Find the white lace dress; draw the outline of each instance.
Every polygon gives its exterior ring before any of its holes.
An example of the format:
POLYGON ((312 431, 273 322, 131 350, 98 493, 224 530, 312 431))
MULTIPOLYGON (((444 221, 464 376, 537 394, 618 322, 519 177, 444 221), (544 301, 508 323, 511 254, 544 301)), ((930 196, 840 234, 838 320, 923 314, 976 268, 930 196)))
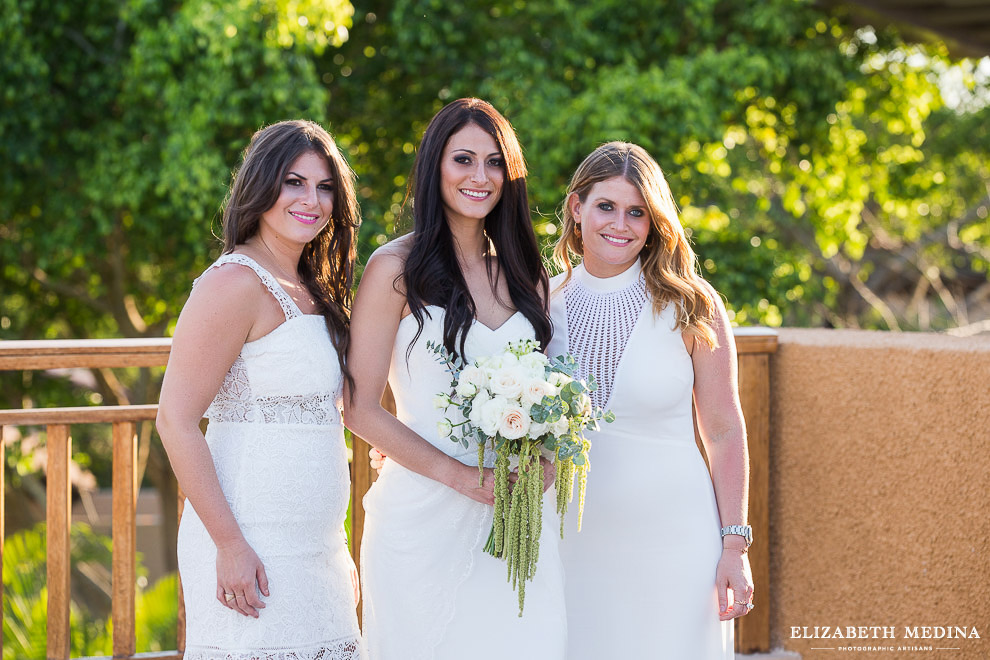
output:
POLYGON ((564 276, 551 280, 551 314, 555 332, 548 351, 552 357, 568 352, 575 356, 584 375, 593 374, 601 388, 593 395, 594 404, 612 409, 617 419, 591 435, 590 464, 582 531, 577 534, 574 516, 577 506, 570 507, 560 554, 565 568, 568 623, 568 660, 598 660, 609 658, 700 660, 731 660, 733 656, 733 623, 720 623, 714 573, 721 553, 720 524, 711 478, 695 441, 692 413, 693 365, 676 324, 672 305, 655 318, 638 263, 624 273, 608 279, 593 278, 579 265, 564 290, 557 290, 564 276))
POLYGON ((265 565, 270 594, 257 620, 220 605, 216 597, 216 547, 191 504, 187 500, 178 535, 178 557, 186 614, 186 660, 352 660, 364 657, 356 615, 351 574, 353 568, 343 528, 349 496, 349 472, 340 414, 341 371, 322 315, 304 315, 268 272, 244 255, 225 255, 210 267, 233 263, 251 268, 280 304, 287 320, 263 338, 245 344, 206 414, 210 421, 205 435, 221 486, 244 536, 265 565))
MULTIPOLYGON (((517 595, 507 581, 506 564, 482 550, 492 524, 493 507, 480 504, 438 482, 404 468, 395 461, 389 459, 364 500, 366 519, 362 546, 363 624, 366 643, 371 660, 564 660, 566 635, 562 573, 557 544, 559 523, 552 489, 544 495, 543 530, 538 568, 533 582, 527 583, 524 615, 519 619, 517 595)), ((469 465, 477 465, 477 450, 438 436, 437 425, 442 413, 431 403, 435 394, 449 390, 450 376, 425 347, 426 341, 442 342, 443 309, 429 305, 423 331, 406 360, 406 352, 418 326, 411 315, 401 321, 394 344, 389 377, 399 419, 445 453, 469 465)), ((503 351, 509 341, 535 337, 531 324, 519 312, 494 331, 476 320, 466 338, 465 352, 468 359, 503 351)))

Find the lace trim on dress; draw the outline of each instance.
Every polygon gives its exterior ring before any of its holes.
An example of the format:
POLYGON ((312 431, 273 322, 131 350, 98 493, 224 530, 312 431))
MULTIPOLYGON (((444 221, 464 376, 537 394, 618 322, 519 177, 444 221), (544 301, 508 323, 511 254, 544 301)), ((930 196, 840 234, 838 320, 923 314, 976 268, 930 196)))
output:
POLYGON ((337 404, 338 397, 336 391, 319 394, 253 397, 244 360, 239 356, 231 366, 215 398, 204 416, 214 422, 326 425, 337 424, 342 420, 337 404))
POLYGON ((570 280, 564 289, 566 311, 568 352, 578 360, 578 372, 581 377, 593 376, 599 388, 590 394, 593 406, 605 408, 609 402, 617 370, 628 341, 648 299, 642 274, 633 284, 612 292, 599 292, 590 290, 575 277, 570 280))
MULTIPOLYGON (((287 320, 303 315, 301 311, 292 299, 278 283, 276 279, 266 270, 255 261, 246 255, 236 254, 227 254, 221 256, 208 268, 206 272, 212 269, 228 263, 234 263, 251 268, 257 275, 267 289, 280 305, 287 320)), ((200 278, 193 281, 194 288, 200 278)))
POLYGON ((183 656, 184 660, 363 660, 365 656, 359 639, 353 638, 346 638, 330 642, 323 642, 313 646, 303 648, 283 649, 275 649, 228 650, 207 647, 187 648, 183 656))

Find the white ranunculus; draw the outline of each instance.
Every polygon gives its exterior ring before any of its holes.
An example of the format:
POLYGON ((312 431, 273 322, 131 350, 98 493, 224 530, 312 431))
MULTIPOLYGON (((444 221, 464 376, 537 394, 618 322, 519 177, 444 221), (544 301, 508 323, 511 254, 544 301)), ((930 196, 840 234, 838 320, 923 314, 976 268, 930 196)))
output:
POLYGON ((554 435, 558 437, 566 434, 569 430, 569 421, 567 415, 562 415, 559 419, 551 425, 551 430, 554 435))
POLYGON ((523 387, 524 375, 518 367, 504 367, 495 372, 491 377, 489 383, 490 388, 493 395, 504 397, 507 399, 514 399, 520 396, 523 387))
POLYGON ((549 383, 541 378, 530 378, 523 383, 521 401, 528 406, 536 405, 541 403, 544 396, 553 396, 553 388, 549 383))
POLYGON ((531 439, 536 440, 549 431, 549 424, 545 422, 539 423, 535 422, 531 422, 528 433, 528 435, 531 439))
POLYGON ((433 399, 433 404, 436 409, 444 409, 448 407, 451 401, 449 395, 442 393, 436 395, 433 399))
POLYGON ((506 367, 511 367, 518 366, 519 362, 519 358, 515 354, 510 351, 505 351, 499 356, 501 361, 501 365, 504 369, 506 367))
POLYGON ((564 385, 574 380, 567 375, 557 371, 552 371, 548 377, 548 382, 556 388, 560 388, 564 385))
POLYGON ((437 423, 438 432, 441 438, 445 438, 450 436, 452 432, 453 428, 451 421, 445 418, 437 423))
POLYGON ((480 409, 480 418, 478 424, 484 434, 490 437, 494 437, 499 430, 499 426, 505 409, 509 406, 509 402, 505 398, 496 396, 483 404, 480 409))
POLYGON ((545 372, 545 368, 549 363, 548 358, 542 353, 538 352, 534 352, 525 355, 519 358, 520 365, 529 372, 539 373, 541 377, 545 372))
POLYGON ((586 392, 579 395, 574 403, 577 409, 577 414, 581 416, 589 416, 593 413, 591 398, 586 392))
POLYGON ((523 408, 517 405, 509 404, 503 411, 498 427, 498 432, 504 438, 512 440, 522 438, 528 433, 531 422, 530 417, 523 408))

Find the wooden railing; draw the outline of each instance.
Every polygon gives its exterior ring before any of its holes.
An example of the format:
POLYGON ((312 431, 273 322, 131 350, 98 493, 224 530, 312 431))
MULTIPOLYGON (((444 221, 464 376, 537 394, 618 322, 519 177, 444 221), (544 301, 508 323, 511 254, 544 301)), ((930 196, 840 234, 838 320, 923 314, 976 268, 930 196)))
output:
MULTIPOLYGON (((0 410, 0 461, 3 461, 3 426, 47 425, 48 451, 47 476, 47 566, 48 596, 47 659, 68 660, 69 655, 70 562, 69 542, 71 490, 69 475, 72 424, 111 423, 113 428, 112 573, 113 659, 182 660, 184 645, 184 610, 180 583, 178 602, 177 650, 160 653, 136 653, 135 625, 137 454, 136 423, 156 418, 157 405, 133 405, 15 410, 0 410)), ((777 350, 777 334, 764 328, 741 328, 735 330, 742 407, 747 424, 751 467, 750 518, 756 540, 749 553, 758 594, 769 595, 769 356, 777 350)), ((168 339, 149 340, 69 340, 0 342, 0 371, 84 367, 152 367, 166 364, 170 343, 168 339)), ((376 477, 368 459, 367 445, 355 436, 352 469, 352 554, 358 564, 364 520, 363 497, 376 477)), ((755 610, 736 622, 736 650, 743 653, 770 650, 770 601, 766 596, 755 610)), ((0 539, 3 535, 3 476, 0 470, 0 539)), ((387 393, 385 404, 394 410, 387 393)))
MULTIPOLYGON (((113 658, 181 660, 184 643, 183 606, 180 588, 177 606, 179 614, 178 651, 136 654, 135 617, 136 576, 137 422, 153 420, 157 413, 157 405, 132 405, 18 410, 0 410, 0 440, 5 426, 47 425, 47 488, 46 492, 47 580, 47 659, 64 660, 70 657, 70 553, 71 485, 69 478, 71 455, 70 424, 111 423, 113 441, 111 611, 113 622, 113 658)), ((87 367, 149 367, 165 365, 171 342, 167 339, 148 340, 24 341, 0 342, 0 371, 87 367)), ((2 484, 0 480, 0 513, 3 509, 2 484)), ((0 517, 0 537, 3 532, 3 521, 0 517)))

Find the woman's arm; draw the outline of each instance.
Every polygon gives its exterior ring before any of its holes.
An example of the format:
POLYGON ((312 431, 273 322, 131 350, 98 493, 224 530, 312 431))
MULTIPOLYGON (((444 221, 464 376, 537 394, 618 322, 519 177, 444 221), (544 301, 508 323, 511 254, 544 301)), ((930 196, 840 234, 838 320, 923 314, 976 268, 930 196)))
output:
MULTIPOLYGON (((709 294, 716 307, 714 326, 719 346, 713 350, 695 339, 692 354, 695 378, 694 393, 699 429, 709 460, 721 525, 745 525, 747 521, 749 470, 745 426, 738 394, 736 352, 725 307, 717 293, 709 287, 709 294)), ((726 620, 747 613, 746 604, 752 600, 753 587, 744 537, 728 534, 723 540, 723 551, 716 574, 721 619, 726 620), (733 590, 735 605, 728 609, 727 589, 733 590)))
POLYGON ((479 488, 477 468, 465 465, 445 454, 403 424, 381 406, 381 401, 387 381, 392 351, 406 302, 404 296, 393 285, 401 276, 404 256, 393 243, 376 250, 366 266, 356 295, 351 317, 350 342, 347 362, 354 379, 354 387, 344 389, 344 413, 346 425, 356 434, 404 467, 442 483, 475 500, 487 504, 494 504, 493 478, 490 470, 486 470, 484 485, 479 488))
POLYGON ((217 547, 217 598, 221 603, 246 615, 258 617, 258 608, 266 607, 256 593, 256 582, 265 596, 269 595, 264 566, 245 539, 221 489, 212 458, 199 423, 253 327, 257 310, 265 304, 265 291, 255 275, 246 268, 231 265, 210 270, 200 280, 183 309, 176 327, 161 392, 156 425, 178 481, 217 547), (236 594, 235 600, 226 602, 224 592, 236 594))

